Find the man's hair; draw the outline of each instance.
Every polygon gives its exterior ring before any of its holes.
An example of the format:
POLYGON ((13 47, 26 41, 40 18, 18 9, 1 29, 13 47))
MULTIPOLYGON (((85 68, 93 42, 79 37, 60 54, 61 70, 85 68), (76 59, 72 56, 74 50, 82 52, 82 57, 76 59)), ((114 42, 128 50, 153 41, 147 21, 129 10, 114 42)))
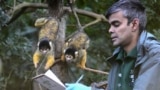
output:
POLYGON ((139 26, 140 30, 144 30, 146 26, 147 21, 145 7, 141 4, 139 0, 119 0, 119 1, 115 3, 110 7, 106 13, 106 15, 105 15, 107 19, 114 13, 119 12, 117 11, 122 11, 125 18, 126 17, 128 20, 128 24, 132 22, 133 19, 138 18, 140 23, 139 26))

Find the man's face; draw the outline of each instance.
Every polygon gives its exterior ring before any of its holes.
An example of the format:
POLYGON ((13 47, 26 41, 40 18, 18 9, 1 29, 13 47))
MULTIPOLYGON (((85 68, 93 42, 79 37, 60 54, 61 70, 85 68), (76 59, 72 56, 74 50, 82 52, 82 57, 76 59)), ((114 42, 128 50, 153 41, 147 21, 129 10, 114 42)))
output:
POLYGON ((124 46, 124 47, 129 44, 130 44, 130 43, 132 40, 133 35, 132 34, 132 24, 128 24, 128 19, 123 16, 123 12, 121 11, 117 11, 119 12, 114 13, 109 17, 108 21, 111 26, 110 25, 109 32, 111 36, 112 41, 114 46, 124 46))

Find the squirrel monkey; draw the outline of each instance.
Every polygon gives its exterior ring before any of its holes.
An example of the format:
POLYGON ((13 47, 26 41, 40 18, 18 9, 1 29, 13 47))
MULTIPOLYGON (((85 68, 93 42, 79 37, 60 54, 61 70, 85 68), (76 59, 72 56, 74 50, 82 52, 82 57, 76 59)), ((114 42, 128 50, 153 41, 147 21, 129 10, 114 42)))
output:
POLYGON ((74 33, 72 33, 74 34, 70 36, 65 43, 64 48, 64 50, 62 54, 61 59, 62 61, 71 62, 75 62, 79 68, 80 67, 82 69, 98 73, 106 74, 109 75, 107 74, 109 73, 98 70, 86 67, 85 65, 87 60, 87 49, 89 46, 90 40, 86 33, 85 34, 83 30, 80 30, 78 31, 74 33))
POLYGON ((57 35, 58 27, 58 21, 55 19, 50 17, 48 18, 41 18, 36 20, 35 25, 37 27, 41 27, 39 34, 39 38, 36 51, 35 52, 33 55, 33 62, 36 69, 38 65, 38 62, 39 64, 41 58, 44 57, 46 57, 47 60, 46 61, 45 68, 43 69, 48 69, 54 64, 55 60, 55 47, 54 43, 56 39, 57 35))
POLYGON ((72 62, 76 62, 77 66, 83 69, 87 66, 84 65, 86 64, 87 56, 87 52, 86 50, 89 46, 90 39, 89 38, 83 31, 78 31, 76 32, 68 38, 66 42, 65 42, 63 54, 62 53, 61 60, 63 61, 72 62))

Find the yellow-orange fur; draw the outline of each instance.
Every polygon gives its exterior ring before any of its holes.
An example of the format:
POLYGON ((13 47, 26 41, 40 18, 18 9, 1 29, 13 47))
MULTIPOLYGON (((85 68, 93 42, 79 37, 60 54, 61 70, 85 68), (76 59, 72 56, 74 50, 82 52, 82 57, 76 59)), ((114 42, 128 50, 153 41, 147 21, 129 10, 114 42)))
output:
POLYGON ((79 57, 79 60, 77 62, 77 66, 83 69, 86 68, 87 54, 87 52, 84 48, 83 50, 79 50, 78 53, 82 55, 78 55, 77 60, 79 57))
POLYGON ((55 62, 54 57, 53 55, 48 55, 47 57, 47 61, 45 67, 46 70, 50 68, 54 63, 55 62))
POLYGON ((39 62, 41 58, 41 57, 46 55, 46 63, 44 69, 48 69, 54 64, 55 60, 55 54, 54 56, 55 52, 54 49, 55 47, 54 43, 57 37, 58 27, 58 21, 55 19, 50 17, 48 18, 41 18, 36 20, 35 25, 37 27, 41 27, 40 30, 39 35, 39 39, 37 47, 37 49, 33 55, 33 62, 36 69, 37 67, 39 62), (43 39, 48 40, 50 47, 50 49, 46 50, 45 54, 41 49, 40 51, 39 44, 40 44, 42 40, 45 40, 43 39))
POLYGON ((40 60, 41 54, 39 52, 35 52, 33 56, 33 62, 36 69, 40 60))
POLYGON ((64 47, 64 51, 61 57, 61 60, 64 61, 66 60, 65 55, 66 55, 65 52, 68 48, 74 48, 72 47, 76 48, 76 49, 78 53, 77 55, 74 56, 76 57, 72 59, 75 60, 78 67, 79 67, 83 69, 87 66, 85 66, 87 59, 87 51, 86 50, 89 46, 89 40, 90 42, 88 35, 87 37, 87 33, 86 35, 83 31, 79 31, 77 32, 76 32, 72 35, 71 35, 67 41, 65 43, 64 47))

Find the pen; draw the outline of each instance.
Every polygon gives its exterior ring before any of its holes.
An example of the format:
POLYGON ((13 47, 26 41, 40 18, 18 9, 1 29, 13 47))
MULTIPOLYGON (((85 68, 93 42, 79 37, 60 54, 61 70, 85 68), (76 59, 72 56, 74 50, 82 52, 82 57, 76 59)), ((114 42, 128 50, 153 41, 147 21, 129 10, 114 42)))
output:
POLYGON ((82 79, 84 75, 82 74, 76 82, 77 83, 79 83, 81 79, 82 79))

